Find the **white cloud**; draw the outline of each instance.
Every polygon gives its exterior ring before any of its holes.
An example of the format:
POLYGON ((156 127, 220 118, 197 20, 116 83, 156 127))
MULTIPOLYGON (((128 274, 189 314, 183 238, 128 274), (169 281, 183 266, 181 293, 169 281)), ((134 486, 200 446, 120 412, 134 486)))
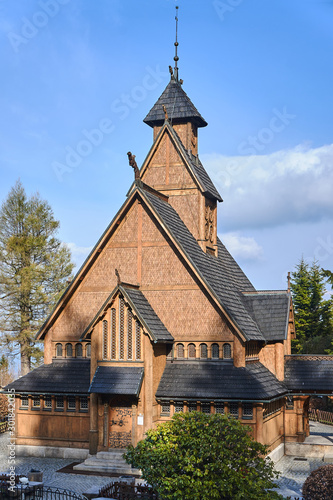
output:
POLYGON ((244 260, 260 260, 263 254, 263 250, 261 246, 257 243, 253 237, 248 237, 242 236, 238 233, 226 233, 221 235, 221 239, 224 244, 233 257, 238 258, 244 260))
POLYGON ((313 222, 333 217, 333 144, 314 149, 304 146, 298 146, 293 149, 279 151, 269 155, 257 155, 228 157, 216 154, 204 155, 203 162, 224 200, 222 208, 222 222, 225 229, 237 230, 241 228, 274 226, 298 222, 313 222))
POLYGON ((91 251, 93 247, 92 246, 86 247, 81 247, 72 242, 68 243, 66 243, 66 245, 70 250, 72 255, 72 259, 74 262, 76 266, 76 268, 80 268, 83 263, 91 251))

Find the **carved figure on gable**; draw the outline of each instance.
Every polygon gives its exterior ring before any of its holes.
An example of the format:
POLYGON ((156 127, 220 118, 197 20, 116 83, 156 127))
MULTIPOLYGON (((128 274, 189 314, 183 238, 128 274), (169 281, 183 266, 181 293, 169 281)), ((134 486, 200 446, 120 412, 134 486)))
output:
POLYGON ((205 239, 210 242, 213 243, 213 238, 214 220, 212 208, 210 206, 206 206, 205 217, 205 239))
POLYGON ((140 179, 140 172, 135 159, 135 155, 131 155, 133 154, 130 152, 127 153, 129 161, 129 165, 134 169, 135 176, 135 180, 140 179))

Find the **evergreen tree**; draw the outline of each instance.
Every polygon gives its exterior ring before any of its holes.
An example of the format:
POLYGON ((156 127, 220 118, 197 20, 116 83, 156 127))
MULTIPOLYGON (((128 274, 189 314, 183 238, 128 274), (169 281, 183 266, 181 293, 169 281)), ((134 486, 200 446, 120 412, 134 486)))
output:
POLYGON ((296 271, 292 275, 291 288, 293 299, 295 317, 296 339, 292 343, 293 351, 297 353, 324 353, 330 345, 333 333, 332 322, 332 300, 325 300, 325 275, 315 261, 310 268, 303 258, 296 267, 296 271))
POLYGON ((38 359, 41 355, 41 350, 34 342, 34 338, 39 328, 66 287, 67 281, 71 277, 73 266, 69 249, 60 242, 55 236, 59 226, 59 222, 55 220, 52 210, 48 203, 40 198, 39 193, 28 198, 20 181, 17 182, 2 205, 0 212, 0 323, 1 342, 9 347, 19 348, 21 360, 21 373, 25 374, 30 370, 32 358, 38 359))

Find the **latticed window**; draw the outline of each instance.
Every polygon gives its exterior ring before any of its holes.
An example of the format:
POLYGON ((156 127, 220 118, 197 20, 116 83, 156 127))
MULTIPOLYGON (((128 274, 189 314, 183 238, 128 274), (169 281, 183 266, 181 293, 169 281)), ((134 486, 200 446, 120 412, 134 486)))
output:
POLYGON ((229 343, 225 343, 224 345, 223 343, 223 358, 226 359, 231 359, 231 345, 229 343))
POLYGON ((197 402, 190 402, 188 406, 188 411, 190 412, 197 411, 197 402))
POLYGON ((91 345, 89 342, 86 346, 86 357, 89 358, 91 357, 91 345))
POLYGON ((75 396, 68 396, 67 405, 68 410, 76 410, 76 400, 75 396))
POLYGON ((52 409, 52 396, 50 395, 46 395, 44 398, 44 408, 48 409, 52 409))
POLYGON ((73 351, 72 344, 68 343, 66 345, 66 357, 72 357, 73 355, 73 351))
POLYGON ((141 359, 141 330, 139 322, 136 322, 136 359, 139 360, 141 359))
POLYGON ((230 415, 234 417, 234 418, 238 418, 238 402, 231 402, 229 405, 229 411, 230 415))
POLYGON ((29 400, 28 396, 21 396, 21 407, 28 408, 29 404, 29 400))
POLYGON ((133 316, 132 312, 129 308, 127 315, 127 324, 128 322, 127 329, 127 357, 130 361, 133 357, 133 347, 132 349, 133 343, 132 324, 133 316))
POLYGON ((268 416, 280 411, 283 405, 283 400, 279 399, 280 400, 277 400, 267 404, 264 404, 263 417, 264 419, 268 417, 268 416))
POLYGON ((123 360, 124 358, 124 300, 120 298, 119 305, 119 359, 123 360))
POLYGON ((170 416, 170 403, 168 402, 163 402, 161 405, 161 416, 170 416))
POLYGON ((116 310, 117 309, 113 308, 111 310, 111 359, 116 359, 117 348, 116 335, 116 310))
POLYGON ((220 414, 224 414, 224 403, 216 403, 215 406, 215 413, 220 414))
POLYGON ((245 346, 246 352, 246 357, 258 357, 259 355, 259 346, 258 342, 254 341, 249 341, 251 342, 247 342, 245 346))
POLYGON ((40 408, 41 404, 40 406, 40 396, 33 396, 32 403, 32 407, 35 408, 40 408))
POLYGON ((80 399, 80 410, 88 410, 88 397, 86 396, 81 396, 80 399))
POLYGON ((196 357, 195 345, 193 344, 189 344, 188 347, 188 358, 192 358, 192 359, 196 357))
POLYGON ((174 409, 175 413, 183 412, 183 402, 180 402, 179 401, 175 402, 175 404, 174 409))
POLYGON ((211 355, 212 359, 218 359, 219 357, 219 345, 217 343, 213 343, 211 347, 211 355))
POLYGON ((204 343, 200 345, 200 358, 203 359, 207 359, 208 353, 207 348, 207 344, 204 344, 204 343))
POLYGON ((212 413, 211 412, 210 404, 208 403, 202 403, 201 408, 202 413, 208 414, 212 413))
POLYGON ((56 346, 56 357, 62 357, 62 345, 61 343, 57 343, 56 346))
POLYGON ((177 358, 179 359, 184 358, 184 345, 180 343, 178 344, 177 345, 177 358))
POLYGON ((83 351, 82 344, 76 344, 75 349, 75 354, 77 358, 82 357, 83 357, 83 351))
POLYGON ((102 326, 103 330, 103 359, 107 359, 108 357, 108 322, 107 320, 103 320, 102 326))
POLYGON ((243 419, 252 419, 253 417, 253 407, 252 403, 243 403, 242 413, 243 419))
POLYGON ((61 410, 65 409, 64 408, 64 397, 62 396, 56 396, 56 409, 61 410))

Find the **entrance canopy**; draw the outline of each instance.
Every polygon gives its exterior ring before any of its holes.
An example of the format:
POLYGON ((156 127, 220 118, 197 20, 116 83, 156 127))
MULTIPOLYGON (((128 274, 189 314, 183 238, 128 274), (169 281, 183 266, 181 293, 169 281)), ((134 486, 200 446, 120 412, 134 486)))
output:
POLYGON ((144 368, 138 367, 105 366, 98 366, 95 373, 88 392, 93 393, 116 395, 128 395, 138 397, 139 395, 143 379, 144 372, 144 368))

